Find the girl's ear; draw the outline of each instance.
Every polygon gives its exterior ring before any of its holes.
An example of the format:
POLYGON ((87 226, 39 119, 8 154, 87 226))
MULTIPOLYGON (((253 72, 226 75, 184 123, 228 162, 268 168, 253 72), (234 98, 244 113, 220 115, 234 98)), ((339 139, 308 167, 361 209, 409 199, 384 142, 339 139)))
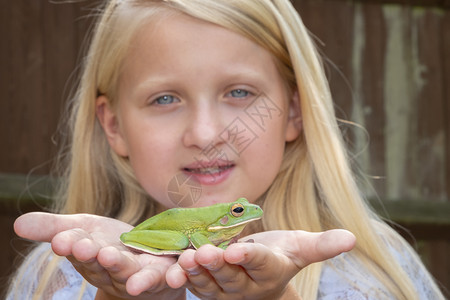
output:
POLYGON ((298 137, 302 130, 302 117, 301 112, 299 95, 297 89, 294 90, 291 100, 289 104, 289 110, 288 121, 286 129, 286 134, 285 139, 287 142, 294 141, 298 137))
POLYGON ((111 108, 109 99, 106 96, 102 95, 96 99, 96 115, 104 131, 108 141, 111 147, 115 152, 118 156, 127 157, 128 153, 125 141, 120 131, 118 120, 116 113, 111 108))

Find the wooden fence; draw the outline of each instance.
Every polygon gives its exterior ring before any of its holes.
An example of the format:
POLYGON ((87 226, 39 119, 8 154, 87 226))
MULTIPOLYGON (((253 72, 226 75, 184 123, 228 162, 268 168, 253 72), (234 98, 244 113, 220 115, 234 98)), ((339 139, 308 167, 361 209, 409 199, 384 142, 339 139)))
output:
MULTIPOLYGON (((389 216, 408 228, 418 241, 418 249, 432 272, 444 286, 450 287, 450 207, 449 203, 450 185, 450 0, 357 1, 343 0, 294 0, 293 2, 310 30, 316 37, 318 46, 323 54, 339 117, 359 124, 362 128, 343 124, 357 163, 363 172, 369 176, 374 189, 365 186, 365 192, 370 197, 379 196, 389 216)), ((0 196, 10 202, 2 202, 1 226, 8 232, 2 243, 1 277, 11 270, 10 263, 15 253, 11 248, 5 249, 13 235, 11 229, 12 220, 18 213, 14 193, 10 179, 21 178, 11 174, 47 175, 58 146, 53 137, 76 73, 82 44, 97 0, 75 1, 60 1, 0 0, 0 35, 4 37, 0 49, 0 138, 3 142, 0 152, 0 175, 0 189, 6 189, 10 196, 0 196)))

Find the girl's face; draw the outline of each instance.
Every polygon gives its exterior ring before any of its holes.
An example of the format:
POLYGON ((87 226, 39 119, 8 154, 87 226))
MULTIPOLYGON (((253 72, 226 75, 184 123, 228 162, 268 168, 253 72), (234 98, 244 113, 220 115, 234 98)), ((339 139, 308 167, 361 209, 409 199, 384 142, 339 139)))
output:
POLYGON ((180 14, 173 14, 159 19, 144 26, 134 40, 126 57, 120 79, 118 103, 115 109, 111 109, 107 98, 102 96, 97 99, 97 113, 107 135, 110 144, 117 154, 128 158, 138 181, 153 198, 167 208, 181 206, 204 206, 222 202, 229 202, 243 196, 253 202, 268 189, 278 172, 282 161, 286 141, 293 141, 299 135, 297 94, 288 91, 270 53, 250 40, 227 29, 180 14))

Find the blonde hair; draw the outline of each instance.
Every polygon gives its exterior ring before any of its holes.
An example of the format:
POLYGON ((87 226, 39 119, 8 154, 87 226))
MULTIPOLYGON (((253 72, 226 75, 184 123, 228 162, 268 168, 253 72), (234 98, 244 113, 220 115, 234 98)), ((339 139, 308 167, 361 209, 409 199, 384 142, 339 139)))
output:
MULTIPOLYGON (((139 186, 126 159, 117 156, 111 151, 95 114, 95 99, 100 94, 107 94, 113 105, 123 61, 130 43, 144 23, 152 20, 152 16, 177 11, 224 27, 243 35, 269 51, 276 58, 279 70, 289 86, 298 90, 302 115, 303 133, 296 141, 288 143, 280 171, 270 188, 259 201, 265 212, 261 230, 286 229, 300 229, 310 231, 321 231, 334 228, 348 229, 356 235, 358 243, 352 253, 397 299, 418 299, 417 293, 411 281, 391 254, 380 235, 401 241, 403 247, 410 248, 390 227, 381 222, 366 205, 355 182, 346 154, 345 146, 335 117, 332 100, 320 57, 313 42, 299 16, 288 0, 125 0, 109 2, 96 26, 89 51, 84 62, 84 70, 72 109, 69 154, 64 156, 68 163, 61 164, 67 169, 64 176, 67 180, 61 187, 58 199, 66 199, 56 208, 59 213, 90 213, 109 216, 134 224, 143 218, 155 213, 154 203, 139 186)), ((304 299, 314 299, 317 295, 322 264, 314 264, 301 271, 293 280, 297 290, 304 299)), ((419 264, 419 258, 408 249, 419 264)), ((436 294, 441 294, 435 285, 436 294)))

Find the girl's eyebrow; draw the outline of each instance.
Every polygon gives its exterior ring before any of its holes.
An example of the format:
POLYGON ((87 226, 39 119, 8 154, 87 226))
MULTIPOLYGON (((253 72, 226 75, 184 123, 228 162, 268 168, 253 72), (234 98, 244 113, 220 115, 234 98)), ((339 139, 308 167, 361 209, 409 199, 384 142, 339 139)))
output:
POLYGON ((160 76, 156 75, 152 75, 150 76, 146 76, 144 79, 140 80, 134 88, 135 91, 138 92, 142 90, 145 90, 152 87, 153 86, 165 86, 171 85, 176 82, 180 80, 175 78, 177 78, 177 76, 166 76, 162 75, 160 76))
MULTIPOLYGON (((246 70, 241 70, 237 72, 223 70, 223 77, 220 81, 226 82, 230 82, 237 81, 234 83, 239 83, 239 81, 245 81, 242 83, 262 83, 268 81, 264 79, 264 73, 256 70, 252 68, 246 68, 246 70)), ((135 90, 139 91, 139 90, 148 88, 155 85, 161 85, 177 83, 185 81, 176 75, 171 74, 165 75, 157 74, 153 75, 153 74, 148 76, 136 85, 135 90)))

